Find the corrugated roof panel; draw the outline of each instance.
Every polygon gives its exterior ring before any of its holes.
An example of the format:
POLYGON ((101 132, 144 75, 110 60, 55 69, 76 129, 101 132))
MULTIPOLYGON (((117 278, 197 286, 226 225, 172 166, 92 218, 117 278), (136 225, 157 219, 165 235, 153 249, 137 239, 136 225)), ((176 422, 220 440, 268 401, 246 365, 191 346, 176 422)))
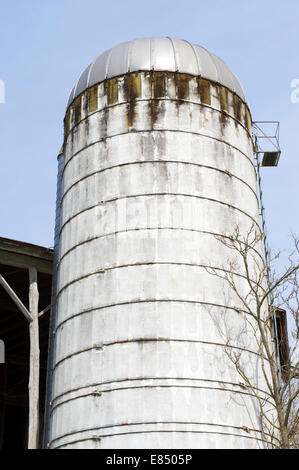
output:
POLYGON ((77 84, 75 92, 75 96, 77 96, 83 92, 88 86, 87 81, 89 72, 91 65, 91 63, 82 73, 77 84))
POLYGON ((151 38, 151 69, 159 71, 176 71, 174 51, 171 41, 167 38, 151 38))
POLYGON ((214 61, 215 61, 218 72, 219 82, 224 85, 226 86, 233 91, 235 91, 235 83, 234 81, 232 72, 230 70, 226 65, 219 57, 215 56, 214 57, 214 61))
POLYGON ((195 52, 192 46, 189 42, 180 40, 172 39, 176 52, 177 64, 177 68, 179 71, 184 69, 184 73, 188 73, 194 75, 198 75, 199 70, 198 69, 198 64, 196 58, 195 52))
POLYGON ((128 72, 128 55, 130 43, 121 43, 114 47, 112 51, 108 68, 107 73, 107 78, 111 78, 128 72))
POLYGON ((91 67, 89 79, 89 86, 92 86, 102 81, 106 78, 106 72, 107 62, 108 62, 111 51, 111 49, 104 52, 104 53, 97 57, 97 59, 96 59, 91 67))
POLYGON ((150 39, 140 39, 132 41, 132 46, 130 51, 130 55, 129 64, 130 71, 147 70, 151 70, 151 54, 150 39))
POLYGON ((71 103, 72 103, 74 94, 74 90, 75 86, 74 86, 71 91, 69 96, 67 104, 67 109, 71 103))
POLYGON ((246 102, 246 98, 245 93, 240 81, 236 75, 234 75, 234 80, 235 92, 238 96, 242 98, 242 100, 246 102))
POLYGON ((218 77, 217 70, 214 62, 211 57, 211 54, 203 48, 199 46, 195 45, 194 44, 194 48, 198 58, 198 60, 200 71, 200 75, 205 78, 215 81, 217 81, 218 77))
POLYGON ((102 81, 106 78, 110 78, 132 72, 142 70, 153 70, 185 73, 194 75, 198 75, 210 80, 215 81, 235 92, 241 99, 245 101, 245 97, 243 89, 238 79, 221 59, 200 46, 192 44, 187 41, 169 38, 142 38, 119 44, 98 56, 92 64, 83 71, 78 80, 70 95, 67 106, 69 106, 75 97, 76 97, 86 89, 102 81))

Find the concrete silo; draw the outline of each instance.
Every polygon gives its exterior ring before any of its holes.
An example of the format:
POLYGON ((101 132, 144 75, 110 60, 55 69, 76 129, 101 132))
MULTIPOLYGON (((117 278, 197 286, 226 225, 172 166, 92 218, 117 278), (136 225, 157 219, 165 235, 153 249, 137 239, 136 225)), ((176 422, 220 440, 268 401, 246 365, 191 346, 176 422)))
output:
MULTIPOLYGON (((225 318, 237 331, 242 331, 240 316, 231 306, 229 292, 220 279, 208 272, 206 266, 220 267, 226 262, 227 252, 216 237, 229 232, 237 224, 243 234, 259 221, 251 132, 251 117, 240 82, 223 61, 203 48, 185 41, 166 38, 150 38, 122 43, 100 55, 79 77, 70 95, 65 118, 65 134, 59 182, 59 240, 56 245, 57 263, 56 307, 51 338, 53 361, 48 384, 50 401, 47 442, 49 448, 263 448, 266 438, 261 433, 256 399, 243 388, 224 351, 225 342, 217 326, 217 318, 225 318)), ((257 389, 264 393, 265 389, 257 351, 251 343, 246 348, 238 342, 239 334, 234 347, 246 349, 248 372, 253 375, 257 389)))

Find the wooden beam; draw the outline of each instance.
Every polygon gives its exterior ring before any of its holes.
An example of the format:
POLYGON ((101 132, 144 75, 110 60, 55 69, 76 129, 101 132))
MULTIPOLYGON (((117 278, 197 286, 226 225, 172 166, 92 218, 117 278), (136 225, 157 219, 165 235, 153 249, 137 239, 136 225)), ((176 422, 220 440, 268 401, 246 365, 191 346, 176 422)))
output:
POLYGON ((30 313, 32 317, 32 321, 29 326, 30 334, 30 362, 29 385, 28 387, 29 391, 29 418, 28 441, 28 449, 37 449, 39 444, 39 383, 40 363, 39 336, 38 313, 38 307, 39 295, 37 283, 37 268, 30 268, 29 273, 29 303, 30 313))
POLYGON ((0 263, 6 265, 21 268, 27 269, 36 265, 37 265, 39 271, 48 274, 52 274, 52 261, 40 258, 32 257, 22 254, 18 253, 14 253, 0 250, 0 263))
POLYGON ((27 243, 0 237, 0 263, 6 265, 13 266, 20 268, 30 269, 31 267, 35 267, 40 272, 52 274, 53 251, 47 248, 27 243))
POLYGON ((32 320, 32 316, 19 298, 10 286, 6 281, 0 273, 0 283, 18 307, 19 309, 27 319, 30 323, 32 320))
POLYGON ((40 317, 45 313, 51 309, 51 304, 49 304, 46 308, 39 312, 38 315, 40 317))

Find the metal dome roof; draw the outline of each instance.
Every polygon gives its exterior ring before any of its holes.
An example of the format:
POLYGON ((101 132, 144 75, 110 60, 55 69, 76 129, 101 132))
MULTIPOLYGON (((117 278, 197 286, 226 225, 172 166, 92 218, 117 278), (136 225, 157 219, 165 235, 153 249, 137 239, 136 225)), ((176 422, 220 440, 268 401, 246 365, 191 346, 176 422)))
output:
POLYGON ((169 38, 143 38, 121 43, 99 55, 80 75, 70 94, 67 106, 68 107, 75 98, 88 88, 106 79, 136 71, 148 71, 152 70, 159 71, 180 72, 202 77, 218 83, 228 88, 234 92, 244 101, 246 101, 244 91, 239 80, 221 59, 200 46, 192 44, 188 41, 169 38))

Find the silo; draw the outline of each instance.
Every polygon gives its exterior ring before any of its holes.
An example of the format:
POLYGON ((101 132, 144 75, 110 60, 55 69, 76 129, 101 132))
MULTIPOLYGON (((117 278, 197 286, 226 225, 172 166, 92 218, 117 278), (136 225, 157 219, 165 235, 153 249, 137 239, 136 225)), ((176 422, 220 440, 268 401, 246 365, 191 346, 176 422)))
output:
POLYGON ((251 135, 251 117, 240 82, 223 61, 203 48, 185 41, 166 38, 150 38, 122 43, 103 53, 81 73, 70 95, 65 118, 65 135, 63 151, 56 295, 55 328, 50 337, 54 356, 49 384, 51 400, 48 420, 50 431, 47 441, 49 448, 263 448, 267 439, 261 432, 257 402, 254 396, 244 388, 225 352, 225 340, 219 329, 220 319, 236 330, 234 348, 245 350, 248 371, 254 378, 256 389, 266 392, 255 342, 242 340, 243 318, 232 308, 231 294, 221 279, 211 273, 207 266, 221 269, 229 255, 216 236, 229 233, 235 225, 245 234, 253 224, 259 229, 258 207, 251 135))

